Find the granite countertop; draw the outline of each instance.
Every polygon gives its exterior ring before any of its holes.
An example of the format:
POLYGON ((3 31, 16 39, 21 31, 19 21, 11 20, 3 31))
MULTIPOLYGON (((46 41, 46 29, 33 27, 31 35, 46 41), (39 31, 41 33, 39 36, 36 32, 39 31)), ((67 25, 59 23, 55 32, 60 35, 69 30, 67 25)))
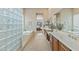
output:
POLYGON ((34 31, 25 31, 24 30, 23 35, 27 35, 33 32, 34 31))
POLYGON ((68 36, 68 33, 60 31, 56 31, 52 32, 47 32, 51 34, 61 42, 73 51, 79 51, 79 38, 78 40, 72 39, 72 38, 68 36))

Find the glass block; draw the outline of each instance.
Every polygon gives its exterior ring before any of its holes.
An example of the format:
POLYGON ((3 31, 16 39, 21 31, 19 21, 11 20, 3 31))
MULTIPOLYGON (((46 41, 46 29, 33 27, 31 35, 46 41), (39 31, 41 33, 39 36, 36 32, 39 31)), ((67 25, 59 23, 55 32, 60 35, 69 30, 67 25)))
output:
MULTIPOLYGON (((0 20, 1 22, 0 22, 0 30, 6 30, 3 32, 0 33, 0 39, 3 39, 3 38, 7 40, 5 40, 3 42, 6 41, 6 43, 4 44, 3 43, 1 43, 1 47, 3 45, 4 46, 5 45, 6 46, 6 50, 16 50, 20 46, 21 38, 22 37, 22 24, 21 23, 22 22, 22 14, 21 14, 21 9, 15 8, 13 10, 12 8, 7 8, 7 9, 0 9, 0 20), (10 29, 10 31, 7 30, 10 29), (16 44, 14 44, 15 42, 16 44), (15 29, 15 30, 12 30, 15 29), (10 37, 11 36, 11 37, 10 37), (6 45, 5 44, 6 44, 6 45)), ((0 50, 2 49, 4 50, 2 47, 0 50)), ((1 40, 0 42, 2 42, 1 40)))
POLYGON ((0 22, 1 20, 0 24, 4 24, 3 16, 0 15, 0 22))
POLYGON ((6 51, 6 50, 5 46, 1 46, 0 49, 0 51, 6 51))
POLYGON ((0 39, 0 47, 4 45, 5 45, 5 39, 0 39))
POLYGON ((6 32, 0 32, 0 39, 6 38, 6 32))
POLYGON ((13 8, 9 8, 9 11, 12 12, 13 12, 13 8))
POLYGON ((6 50, 9 51, 11 51, 11 49, 14 44, 7 44, 6 46, 6 50))
POLYGON ((4 24, 7 24, 7 20, 4 16, 1 22, 4 24))
POLYGON ((11 36, 11 31, 8 31, 8 37, 11 36))
POLYGON ((0 15, 4 15, 3 14, 4 9, 2 8, 0 8, 0 15))
POLYGON ((3 24, 0 24, 0 30, 3 30, 3 26, 2 28, 3 24))
POLYGON ((11 35, 9 31, 6 31, 6 37, 9 37, 11 35))

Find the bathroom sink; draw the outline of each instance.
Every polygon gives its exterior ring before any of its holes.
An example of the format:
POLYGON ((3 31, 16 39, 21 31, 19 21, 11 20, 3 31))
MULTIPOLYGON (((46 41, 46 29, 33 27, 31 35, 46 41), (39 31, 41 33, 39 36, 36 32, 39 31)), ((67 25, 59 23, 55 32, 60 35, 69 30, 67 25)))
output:
POLYGON ((59 37, 63 38, 68 38, 68 37, 74 41, 78 41, 79 43, 79 34, 76 35, 75 33, 71 32, 61 32, 62 34, 63 35, 59 37), (64 37, 64 36, 65 36, 66 37, 64 37))
POLYGON ((79 36, 72 34, 68 34, 68 37, 72 38, 74 40, 79 40, 79 36))

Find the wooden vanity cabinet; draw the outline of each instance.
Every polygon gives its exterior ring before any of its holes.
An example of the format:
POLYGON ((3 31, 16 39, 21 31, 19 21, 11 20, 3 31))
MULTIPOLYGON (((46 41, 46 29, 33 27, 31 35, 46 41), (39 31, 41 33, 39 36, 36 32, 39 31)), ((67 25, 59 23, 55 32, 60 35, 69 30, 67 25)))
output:
POLYGON ((50 37, 46 30, 44 28, 44 35, 45 35, 47 40, 50 41, 50 37))
POLYGON ((54 51, 58 51, 59 49, 58 50, 59 46, 59 42, 54 36, 52 39, 52 50, 54 51))
POLYGON ((59 42, 59 51, 71 51, 68 47, 63 44, 64 43, 59 42))
POLYGON ((50 40, 51 40, 51 43, 52 51, 72 51, 62 43, 57 39, 56 39, 53 35, 50 40))

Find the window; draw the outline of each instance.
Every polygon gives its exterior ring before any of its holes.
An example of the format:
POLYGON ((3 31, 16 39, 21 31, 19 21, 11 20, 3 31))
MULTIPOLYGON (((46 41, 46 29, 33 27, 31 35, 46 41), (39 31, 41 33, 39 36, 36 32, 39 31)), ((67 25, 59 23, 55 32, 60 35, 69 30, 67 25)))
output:
POLYGON ((65 10, 61 13, 64 13, 60 15, 63 17, 61 17, 63 21, 64 19, 63 25, 64 23, 63 28, 64 26, 63 30, 68 32, 72 31, 72 9, 63 9, 65 10))
POLYGON ((68 32, 71 32, 77 35, 79 35, 79 9, 64 9, 61 13, 61 17, 64 21, 63 25, 64 23, 64 28, 63 29, 68 32))
POLYGON ((64 9, 59 13, 61 14, 58 14, 56 18, 59 19, 55 22, 60 23, 64 24, 63 25, 63 31, 67 32, 71 32, 77 35, 79 35, 79 8, 73 8, 75 9, 68 8, 70 9, 67 8, 65 9, 64 9))
POLYGON ((73 31, 76 33, 74 34, 78 34, 79 36, 79 14, 75 14, 74 16, 73 14, 73 31))
POLYGON ((37 27, 43 27, 44 20, 43 19, 43 14, 41 13, 36 13, 36 17, 37 23, 37 27))

